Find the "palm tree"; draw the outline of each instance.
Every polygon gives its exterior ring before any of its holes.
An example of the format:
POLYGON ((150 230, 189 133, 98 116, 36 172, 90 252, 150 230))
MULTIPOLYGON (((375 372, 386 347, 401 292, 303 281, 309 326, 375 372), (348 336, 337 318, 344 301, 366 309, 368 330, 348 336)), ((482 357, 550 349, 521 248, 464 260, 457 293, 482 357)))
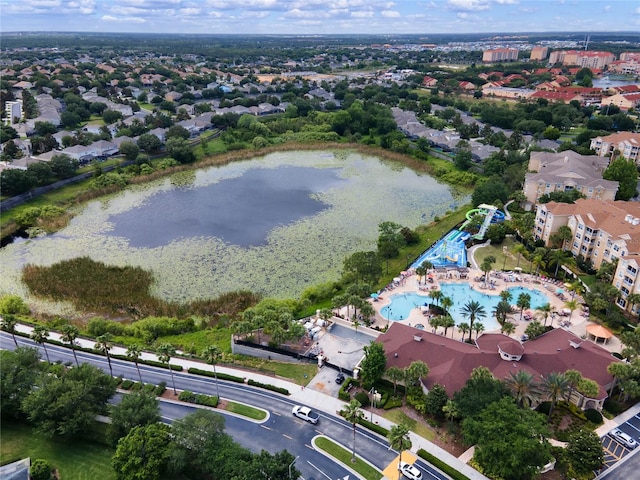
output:
POLYGON ((511 300, 512 300, 513 296, 511 292, 507 290, 502 290, 499 295, 503 301, 504 301, 508 304, 510 304, 511 300))
POLYGON ((176 351, 172 344, 168 343, 164 343, 157 347, 157 352, 158 358, 161 363, 166 364, 171 376, 173 385, 174 395, 177 395, 177 390, 175 384, 175 380, 173 374, 173 370, 171 369, 170 362, 171 358, 175 355, 176 351))
POLYGON ((455 326, 455 322, 453 318, 449 315, 445 315, 447 316, 442 317, 441 324, 440 324, 444 329, 444 336, 446 337, 448 329, 453 327, 455 326))
POLYGON ((418 275, 419 281, 421 277, 422 278, 426 277, 427 273, 427 268, 423 265, 419 265, 415 270, 417 276, 418 275))
POLYGON ((569 322, 570 320, 571 322, 572 313, 578 308, 578 304, 577 300, 573 299, 571 300, 564 302, 564 306, 570 310, 569 322))
POLYGON ((453 422, 454 419, 458 417, 459 413, 455 403, 453 400, 449 399, 446 403, 442 408, 443 412, 445 416, 449 422, 453 422))
POLYGON ((501 300, 494 309, 493 313, 496 319, 500 325, 504 324, 507 319, 507 315, 511 313, 511 306, 506 300, 501 300))
POLYGON ((473 329, 473 326, 476 319, 480 319, 486 317, 486 312, 484 308, 478 301, 473 300, 466 303, 462 308, 461 312, 463 316, 469 320, 469 344, 471 341, 471 329, 473 329))
POLYGON ((518 370, 516 373, 510 372, 509 376, 505 381, 520 406, 523 407, 528 408, 538 400, 539 396, 539 390, 534 380, 534 376, 530 373, 524 370, 518 370))
POLYGON ((564 225, 559 227, 556 233, 557 238, 561 240, 562 242, 562 251, 566 250, 566 242, 572 239, 573 235, 571 230, 568 226, 564 225))
POLYGON ((404 371, 400 368, 396 366, 392 366, 387 370, 386 375, 389 380, 393 382, 394 388, 394 397, 397 392, 397 383, 405 378, 404 371))
POLYGON ((565 398, 566 401, 570 401, 573 392, 584 378, 580 372, 573 369, 571 369, 564 372, 564 376, 565 376, 568 382, 568 390, 567 394, 565 398))
POLYGON ((517 263, 516 268, 520 267, 519 266, 519 263, 523 253, 527 251, 526 247, 523 244, 519 243, 513 247, 513 251, 517 254, 517 263))
POLYGON ((520 310, 520 321, 522 321, 522 318, 524 310, 530 307, 531 301, 531 297, 529 294, 525 293, 521 293, 518 297, 517 301, 517 305, 520 310))
POLYGON ((48 364, 51 363, 49 358, 48 353, 46 346, 46 340, 49 336, 49 332, 45 326, 41 325, 36 325, 33 329, 31 334, 31 338, 38 344, 42 345, 44 349, 48 364))
MULTIPOLYGON (((640 294, 632 293, 634 294, 629 294, 626 299, 629 304, 632 305, 632 309, 633 311, 633 306, 640 304, 640 294)), ((638 309, 636 313, 637 314, 639 319, 640 319, 640 309, 638 309)))
POLYGON ((514 333, 516 329, 516 327, 512 322, 506 321, 501 325, 501 333, 508 335, 510 335, 514 333))
POLYGON ((471 328, 469 324, 465 322, 463 322, 459 324, 457 328, 462 334, 461 342, 462 341, 464 341, 464 336, 465 338, 466 333, 471 331, 471 328))
POLYGON ((219 385, 218 384, 217 377, 216 366, 222 357, 222 352, 220 348, 215 345, 210 345, 203 351, 202 355, 207 363, 213 366, 217 392, 218 399, 220 399, 219 385))
POLYGON ((435 301, 436 305, 439 305, 439 300, 445 295, 439 290, 434 290, 429 293, 429 296, 435 301))
POLYGON ((550 265, 555 263, 556 267, 555 270, 554 277, 557 278, 559 269, 562 264, 563 264, 566 257, 564 250, 552 250, 549 255, 549 259, 550 265))
POLYGON ((428 322, 432 328, 432 333, 436 333, 438 327, 442 326, 442 317, 440 316, 432 316, 432 317, 428 319, 428 322))
POLYGON ((450 297, 446 296, 443 296, 441 300, 441 304, 444 311, 445 311, 445 315, 449 313, 449 309, 453 306, 453 301, 450 297))
POLYGON ((143 383, 139 366, 139 360, 141 356, 142 351, 142 347, 138 344, 134 344, 129 346, 126 352, 126 356, 133 361, 137 369, 139 376, 140 383, 143 384, 143 383))
POLYGON ((112 365, 110 355, 110 348, 112 347, 111 338, 111 334, 107 333, 101 335, 96 338, 96 343, 94 346, 94 348, 105 355, 108 361, 111 376, 113 377, 112 365))
POLYGON ((0 319, 0 324, 2 329, 10 333, 17 348, 18 345, 17 340, 15 336, 17 321, 16 317, 11 314, 4 314, 0 319))
POLYGON ((496 262, 496 258, 494 256, 490 255, 486 257, 485 257, 481 265, 481 269, 484 273, 485 274, 485 278, 484 283, 487 284, 488 282, 488 277, 489 273, 492 269, 493 264, 496 262))
POLYGON ((359 421, 364 418, 364 414, 361 409, 362 405, 358 400, 352 399, 348 405, 341 411, 342 415, 346 421, 352 424, 353 428, 353 440, 352 455, 351 462, 356 462, 355 452, 356 430, 356 426, 359 421))
POLYGON ((475 338, 477 342, 478 335, 484 331, 485 329, 484 325, 481 323, 475 323, 473 326, 473 330, 475 334, 475 338))
POLYGON ((420 379, 428 375, 429 371, 428 365, 424 362, 419 360, 415 360, 405 369, 405 373, 407 382, 407 385, 411 384, 412 385, 419 384, 420 379))
POLYGON ((402 423, 397 425, 392 426, 387 437, 391 447, 395 450, 399 451, 398 474, 398 479, 402 478, 400 468, 402 460, 402 453, 403 451, 411 448, 412 444, 409 435, 409 427, 402 423))
POLYGON ((538 315, 536 315, 540 318, 543 318, 544 322, 544 326, 546 327, 546 323, 548 318, 551 313, 552 309, 549 303, 547 303, 537 308, 538 315))
POLYGON ((555 372, 552 372, 543 377, 543 389, 547 394, 551 402, 549 413, 549 417, 550 419, 557 400, 563 396, 569 387, 569 382, 564 374, 555 372))
POLYGON ((62 331, 61 338, 62 342, 69 343, 77 366, 79 365, 75 350, 76 344, 76 340, 79 334, 79 329, 75 325, 67 324, 62 327, 62 331))

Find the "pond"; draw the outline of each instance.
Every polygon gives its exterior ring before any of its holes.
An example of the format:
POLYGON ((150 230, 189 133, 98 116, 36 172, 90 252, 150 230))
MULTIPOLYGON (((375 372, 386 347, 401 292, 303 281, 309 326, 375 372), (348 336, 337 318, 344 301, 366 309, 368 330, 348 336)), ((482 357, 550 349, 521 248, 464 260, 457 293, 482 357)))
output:
MULTIPOLYGON (((339 278, 344 259, 354 251, 375 250, 379 223, 390 220, 413 229, 469 201, 469 196, 399 164, 346 150, 281 152, 254 159, 179 174, 143 185, 130 186, 127 190, 86 204, 65 229, 53 235, 10 244, 0 250, 0 264, 4 267, 0 280, 0 293, 13 293, 29 298, 19 279, 23 264, 48 265, 82 255, 112 265, 134 265, 153 271, 156 280, 152 293, 167 300, 180 302, 213 297, 229 291, 244 289, 279 298, 297 297, 307 287, 339 278)), ((50 311, 64 312, 68 307, 40 302, 50 311)))

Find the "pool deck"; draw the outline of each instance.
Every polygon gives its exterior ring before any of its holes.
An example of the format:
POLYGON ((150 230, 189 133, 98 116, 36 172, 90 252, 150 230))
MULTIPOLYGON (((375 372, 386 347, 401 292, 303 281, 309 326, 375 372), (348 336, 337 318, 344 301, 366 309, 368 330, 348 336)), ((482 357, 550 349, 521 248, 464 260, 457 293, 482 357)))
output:
MULTIPOLYGON (((398 285, 389 290, 382 292, 377 301, 369 300, 376 312, 373 326, 384 328, 390 322, 380 312, 382 308, 391 303, 390 297, 396 294, 409 293, 416 293, 427 295, 429 291, 440 289, 440 283, 469 283, 474 289, 494 295, 498 295, 507 288, 520 287, 538 290, 547 297, 553 311, 561 312, 565 307, 565 302, 571 299, 571 295, 562 284, 544 281, 539 277, 521 272, 515 272, 512 277, 514 281, 509 281, 502 272, 497 272, 502 278, 490 276, 493 287, 489 288, 481 281, 476 280, 484 277, 484 273, 476 268, 470 268, 468 278, 458 279, 453 273, 450 278, 433 278, 433 283, 425 282, 423 277, 419 278, 414 274, 410 274, 402 279, 398 285), (565 291, 564 300, 558 297, 555 292, 560 289, 565 291)), ((586 327, 595 322, 590 322, 587 316, 583 316, 583 310, 580 306, 569 316, 557 316, 548 318, 547 325, 551 324, 556 328, 564 328, 581 337, 586 336, 586 327), (563 326, 558 322, 568 322, 563 326)), ((428 332, 432 330, 425 315, 419 307, 410 311, 408 318, 396 321, 411 326, 422 324, 428 332)), ((516 330, 510 337, 520 339, 530 322, 520 318, 520 311, 508 316, 509 321, 515 324, 516 330)), ((614 336, 604 344, 600 341, 597 343, 612 352, 620 352, 622 347, 618 338, 614 336)), ((447 331, 447 336, 452 335, 452 338, 461 338, 462 334, 455 327, 447 331)), ((485 333, 500 333, 498 329, 485 331, 485 333)), ((583 303, 581 297, 575 296, 579 304, 583 303)), ((531 309, 535 317, 536 311, 531 309)), ((516 298, 511 303, 515 304, 516 298)), ((491 311, 486 313, 491 316, 491 311)))

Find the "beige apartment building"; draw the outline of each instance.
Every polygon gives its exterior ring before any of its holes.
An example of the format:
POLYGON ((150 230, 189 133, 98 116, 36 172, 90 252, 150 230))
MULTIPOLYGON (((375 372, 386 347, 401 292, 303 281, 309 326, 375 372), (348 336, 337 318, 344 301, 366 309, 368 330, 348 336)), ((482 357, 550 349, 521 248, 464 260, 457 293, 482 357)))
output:
POLYGON ((548 53, 548 49, 547 47, 539 46, 534 46, 531 51, 530 58, 531 61, 536 61, 545 60, 547 57, 548 53))
POLYGON ((630 312, 635 315, 640 315, 640 304, 632 304, 627 299, 630 294, 640 294, 640 253, 632 253, 620 258, 613 279, 613 285, 620 291, 620 295, 617 299, 616 302, 619 307, 630 312))
POLYGON ((482 61, 487 63, 492 62, 517 61, 518 55, 519 51, 517 49, 503 48, 498 48, 494 49, 483 50, 483 56, 482 61))
POLYGON ((610 157, 614 158, 614 153, 619 152, 615 156, 619 155, 629 160, 632 160, 637 163, 640 161, 640 133, 626 132, 619 132, 604 137, 600 136, 596 137, 591 140, 590 149, 596 152, 599 157, 610 157))
POLYGON ((608 52, 576 50, 559 50, 557 51, 553 51, 549 56, 549 63, 552 64, 560 63, 564 65, 569 65, 589 68, 592 69, 602 69, 615 60, 615 54, 608 52))
POLYGON ((565 249, 570 250, 574 256, 582 255, 585 259, 590 260, 596 270, 605 261, 610 263, 630 255, 640 254, 640 203, 607 200, 583 199, 578 199, 575 204, 567 204, 552 202, 538 206, 536 213, 534 232, 534 239, 543 241, 548 247, 552 235, 563 225, 568 226, 572 233, 572 239, 565 243, 565 249))
POLYGON ((619 182, 602 179, 602 174, 608 165, 610 159, 592 155, 588 156, 569 150, 560 153, 542 152, 532 152, 530 158, 523 188, 527 201, 530 205, 536 204, 542 195, 558 191, 578 190, 586 197, 601 200, 614 200, 619 186, 619 182))

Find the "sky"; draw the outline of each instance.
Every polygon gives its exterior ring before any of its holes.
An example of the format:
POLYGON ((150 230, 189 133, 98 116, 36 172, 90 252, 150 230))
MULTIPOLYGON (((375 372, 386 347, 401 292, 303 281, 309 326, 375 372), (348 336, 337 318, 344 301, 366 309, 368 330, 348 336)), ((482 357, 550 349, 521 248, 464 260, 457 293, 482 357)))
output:
POLYGON ((393 34, 472 33, 564 32, 599 32, 640 31, 640 2, 622 0, 320 0, 0 0, 0 32, 32 31, 175 33, 222 34, 393 34))

